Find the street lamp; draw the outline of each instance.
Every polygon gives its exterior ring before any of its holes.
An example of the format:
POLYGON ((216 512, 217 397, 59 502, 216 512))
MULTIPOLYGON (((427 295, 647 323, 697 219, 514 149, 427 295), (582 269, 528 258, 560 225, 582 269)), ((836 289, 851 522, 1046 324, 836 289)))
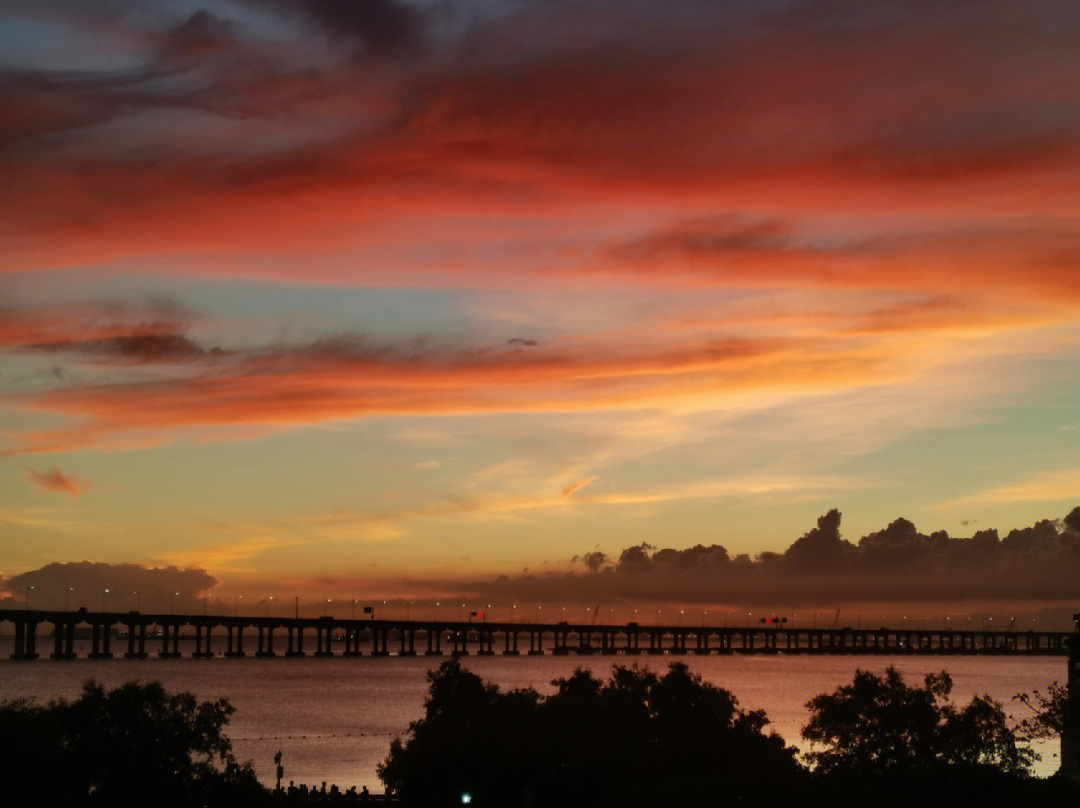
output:
POLYGON ((101 608, 104 613, 106 606, 106 597, 110 592, 110 588, 104 588, 102 596, 102 603, 101 608))
POLYGON ((64 608, 65 612, 69 610, 69 597, 70 593, 75 590, 70 586, 66 588, 65 593, 64 608))
POLYGON ((30 610, 30 593, 36 588, 32 585, 24 585, 24 606, 25 610, 30 610))

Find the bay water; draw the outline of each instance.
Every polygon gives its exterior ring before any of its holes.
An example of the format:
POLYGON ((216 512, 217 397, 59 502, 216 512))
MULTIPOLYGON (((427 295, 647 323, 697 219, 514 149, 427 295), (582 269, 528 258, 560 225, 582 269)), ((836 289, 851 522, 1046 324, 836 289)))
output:
MULTIPOLYGON (((281 750, 286 782, 363 787, 380 792, 375 766, 386 757, 392 738, 407 734, 409 723, 422 715, 428 673, 443 660, 437 657, 278 658, 206 659, 87 660, 54 661, 44 657, 31 663, 10 661, 10 637, 0 638, 0 701, 28 696, 43 702, 56 697, 76 698, 85 679, 93 678, 110 688, 131 680, 161 681, 168 690, 189 690, 201 699, 227 698, 237 709, 227 729, 239 759, 251 761, 262 783, 274 785, 274 753, 281 750)), ((606 677, 615 665, 639 665, 662 673, 674 660, 682 661, 703 678, 734 693, 743 709, 763 709, 786 742, 807 749, 798 732, 809 717, 805 705, 810 698, 849 682, 857 668, 879 672, 894 664, 911 684, 919 684, 926 673, 946 670, 953 677, 953 700, 963 705, 975 694, 988 694, 1002 702, 1010 714, 1021 717, 1026 709, 1012 697, 1065 679, 1065 657, 963 656, 692 655, 681 656, 466 656, 462 663, 488 681, 505 688, 533 687, 542 693, 552 693, 551 681, 582 667, 606 677)), ((1034 772, 1047 777, 1059 768, 1057 741, 1035 745, 1042 758, 1034 772)))

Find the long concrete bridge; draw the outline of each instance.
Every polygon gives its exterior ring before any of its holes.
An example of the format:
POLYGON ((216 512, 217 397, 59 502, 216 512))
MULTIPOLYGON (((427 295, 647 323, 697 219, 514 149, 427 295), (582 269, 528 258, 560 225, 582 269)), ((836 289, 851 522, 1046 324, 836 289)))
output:
POLYGON ((191 658, 213 658, 212 638, 223 657, 323 657, 459 655, 636 654, 941 654, 1064 655, 1071 632, 894 628, 819 628, 770 625, 751 627, 618 624, 488 622, 394 619, 297 618, 92 611, 7 610, 0 610, 0 626, 14 624, 13 660, 34 660, 46 651, 53 660, 76 659, 76 638, 89 647, 86 659, 110 659, 117 655, 132 659, 181 657, 181 637, 191 658))

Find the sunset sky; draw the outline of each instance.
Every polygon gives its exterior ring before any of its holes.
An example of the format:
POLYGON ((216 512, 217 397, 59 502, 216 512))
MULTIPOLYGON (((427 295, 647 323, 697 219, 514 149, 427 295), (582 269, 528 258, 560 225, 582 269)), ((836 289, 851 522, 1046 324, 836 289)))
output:
POLYGON ((720 544, 732 555, 783 551, 833 507, 843 512, 842 535, 853 542, 903 516, 923 531, 962 537, 1065 517, 1080 499, 1080 7, 1073 1, 717 0, 307 0, 6 0, 0 13, 0 575, 9 578, 57 561, 205 568, 225 595, 406 596, 454 591, 471 581, 580 569, 571 559, 589 552, 720 544))

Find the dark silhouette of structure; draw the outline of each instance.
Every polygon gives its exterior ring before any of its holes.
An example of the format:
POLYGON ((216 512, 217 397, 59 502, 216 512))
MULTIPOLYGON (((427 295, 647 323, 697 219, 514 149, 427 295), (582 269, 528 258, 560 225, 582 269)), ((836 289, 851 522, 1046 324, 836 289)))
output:
POLYGON ((13 660, 37 660, 44 625, 51 625, 52 659, 74 659, 76 633, 89 631, 89 659, 108 659, 114 657, 114 642, 123 644, 125 659, 148 658, 151 644, 157 645, 159 658, 180 658, 181 631, 193 658, 212 658, 211 637, 225 638, 224 657, 304 657, 310 652, 317 657, 414 655, 495 655, 497 645, 506 656, 553 654, 652 655, 721 654, 1006 654, 1063 655, 1071 632, 894 628, 808 627, 774 623, 751 627, 618 624, 489 622, 479 623, 435 620, 256 617, 252 616, 92 611, 83 608, 76 611, 0 609, 0 624, 14 624, 13 660))
POLYGON ((1067 642, 1068 652, 1067 695, 1064 714, 1064 723, 1061 738, 1061 773, 1072 780, 1080 781, 1080 612, 1073 616, 1076 623, 1076 630, 1067 642))

